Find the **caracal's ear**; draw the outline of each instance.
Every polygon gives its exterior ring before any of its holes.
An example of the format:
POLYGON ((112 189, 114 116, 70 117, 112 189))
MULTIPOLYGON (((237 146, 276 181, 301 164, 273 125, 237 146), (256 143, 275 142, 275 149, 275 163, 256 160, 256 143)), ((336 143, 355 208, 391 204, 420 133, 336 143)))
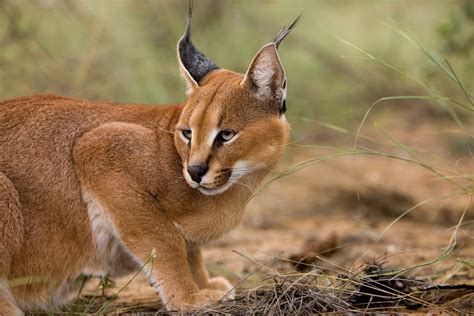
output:
POLYGON ((181 73, 188 87, 188 94, 192 92, 192 90, 198 86, 200 81, 211 71, 219 68, 216 64, 195 48, 191 40, 191 30, 192 8, 192 1, 190 0, 186 27, 184 35, 181 38, 178 43, 177 48, 178 59, 181 73))
POLYGON ((256 54, 251 63, 244 78, 241 83, 242 86, 246 86, 254 92, 258 98, 264 99, 269 98, 275 98, 281 102, 281 110, 283 113, 286 109, 284 103, 286 96, 286 81, 285 72, 280 60, 277 49, 282 41, 289 33, 301 16, 299 16, 289 25, 284 27, 271 42, 267 44, 256 54))

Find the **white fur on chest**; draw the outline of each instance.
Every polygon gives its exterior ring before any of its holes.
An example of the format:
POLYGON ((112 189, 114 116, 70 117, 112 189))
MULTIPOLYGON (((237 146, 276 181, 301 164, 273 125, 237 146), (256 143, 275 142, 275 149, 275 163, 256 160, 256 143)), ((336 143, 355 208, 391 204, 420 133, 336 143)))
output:
POLYGON ((123 275, 132 271, 137 266, 122 244, 117 234, 111 217, 106 209, 94 195, 84 190, 83 195, 83 201, 87 204, 87 208, 94 249, 93 254, 83 272, 83 273, 93 275, 106 275, 116 276, 123 275))

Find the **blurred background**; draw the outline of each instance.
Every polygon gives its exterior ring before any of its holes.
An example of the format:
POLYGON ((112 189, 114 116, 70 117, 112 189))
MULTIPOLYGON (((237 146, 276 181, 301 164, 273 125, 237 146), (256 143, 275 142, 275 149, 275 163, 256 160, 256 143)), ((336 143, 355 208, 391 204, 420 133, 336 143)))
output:
MULTIPOLYGON (((288 79, 288 119, 292 126, 292 142, 270 185, 251 202, 244 224, 223 239, 208 246, 205 254, 212 274, 225 274, 235 282, 262 261, 276 254, 294 263, 314 254, 310 263, 326 268, 344 267, 349 269, 364 261, 382 257, 395 266, 417 265, 434 260, 437 264, 424 265, 421 273, 435 280, 455 282, 473 278, 474 255, 472 194, 474 189, 473 137, 474 45, 474 2, 469 0, 344 1, 274 0, 261 1, 195 0, 193 23, 193 41, 198 48, 223 68, 244 73, 254 54, 286 24, 302 13, 302 20, 279 48, 288 79), (246 256, 236 255, 235 249, 246 256)), ((0 100, 46 92, 84 99, 153 104, 177 103, 185 100, 184 84, 179 76, 175 47, 185 27, 187 1, 85 0, 0 0, 0 100)), ((134 288, 130 296, 141 292, 134 288)))
MULTIPOLYGON (((444 84, 443 77, 418 48, 396 30, 402 30, 429 49, 448 59, 467 87, 472 89, 474 61, 474 2, 465 1, 239 1, 200 0, 196 2, 193 35, 194 43, 221 67, 244 72, 257 50, 274 36, 284 24, 290 23, 300 12, 304 15, 298 26, 281 47, 280 52, 289 80, 289 116, 295 128, 304 125, 301 118, 312 118, 325 122, 339 124, 354 119, 360 119, 369 105, 378 98, 393 95, 407 95, 424 94, 423 89, 406 80, 379 64, 363 59, 361 54, 333 36, 337 35, 443 92, 457 87, 444 84)), ((184 29, 188 1, 78 0, 0 0, 0 99, 48 92, 80 98, 126 102, 160 104, 184 101, 184 88, 177 69, 175 46, 184 29)))

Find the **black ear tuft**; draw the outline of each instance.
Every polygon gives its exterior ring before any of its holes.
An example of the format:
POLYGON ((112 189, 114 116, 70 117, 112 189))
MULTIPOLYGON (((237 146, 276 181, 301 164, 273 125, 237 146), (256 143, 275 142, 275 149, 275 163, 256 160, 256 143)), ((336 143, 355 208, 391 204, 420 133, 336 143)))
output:
POLYGON ((205 75, 211 71, 220 68, 207 57, 196 49, 193 44, 191 40, 191 30, 192 8, 192 1, 189 1, 189 6, 186 29, 184 34, 181 38, 178 44, 178 56, 180 60, 182 65, 192 78, 197 84, 203 79, 205 75))
POLYGON ((301 13, 293 22, 288 25, 284 26, 280 32, 276 35, 272 41, 276 46, 278 48, 281 43, 284 39, 290 32, 296 24, 301 17, 302 15, 301 13))

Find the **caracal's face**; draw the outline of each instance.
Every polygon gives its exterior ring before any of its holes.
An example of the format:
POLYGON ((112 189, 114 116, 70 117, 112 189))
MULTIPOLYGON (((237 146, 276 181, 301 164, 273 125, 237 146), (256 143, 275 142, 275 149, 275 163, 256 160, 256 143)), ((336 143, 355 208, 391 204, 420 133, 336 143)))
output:
POLYGON ((283 151, 288 139, 289 127, 284 114, 281 110, 280 102, 266 98, 261 98, 253 91, 251 86, 242 84, 244 75, 220 69, 212 72, 192 91, 181 115, 175 131, 175 145, 182 160, 183 174, 188 184, 202 193, 208 195, 220 194, 235 185, 253 187, 251 175, 266 168, 270 169, 274 166, 283 151))
POLYGON ((234 185, 241 185, 253 190, 265 172, 273 168, 287 143, 289 127, 284 114, 286 110, 285 104, 287 80, 277 50, 278 46, 294 26, 298 19, 283 28, 271 42, 263 46, 254 57, 245 75, 219 68, 214 62, 195 48, 191 40, 191 9, 188 15, 188 21, 185 32, 178 43, 177 50, 181 74, 187 84, 189 97, 179 119, 174 136, 175 145, 181 158, 184 177, 189 185, 204 194, 211 195, 223 193, 234 185))

